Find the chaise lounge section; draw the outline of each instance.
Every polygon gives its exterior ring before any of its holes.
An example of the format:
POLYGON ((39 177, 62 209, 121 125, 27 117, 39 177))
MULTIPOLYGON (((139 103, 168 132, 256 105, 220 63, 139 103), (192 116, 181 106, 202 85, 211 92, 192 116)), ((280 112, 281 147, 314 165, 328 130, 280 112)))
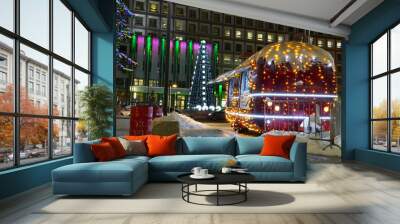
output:
POLYGON ((230 161, 235 160, 240 167, 245 168, 256 177, 256 181, 263 182, 304 182, 306 178, 306 143, 295 142, 291 148, 290 159, 274 156, 263 156, 259 155, 264 139, 260 137, 185 137, 177 139, 176 148, 177 155, 159 156, 151 158, 146 156, 129 156, 116 160, 104 162, 97 162, 91 150, 91 145, 100 141, 94 141, 75 144, 74 163, 69 165, 58 168, 52 171, 53 181, 53 194, 82 195, 132 195, 142 186, 149 181, 156 182, 169 181, 176 181, 176 177, 181 174, 190 172, 192 168, 198 166, 206 168, 213 172, 217 172, 230 161))

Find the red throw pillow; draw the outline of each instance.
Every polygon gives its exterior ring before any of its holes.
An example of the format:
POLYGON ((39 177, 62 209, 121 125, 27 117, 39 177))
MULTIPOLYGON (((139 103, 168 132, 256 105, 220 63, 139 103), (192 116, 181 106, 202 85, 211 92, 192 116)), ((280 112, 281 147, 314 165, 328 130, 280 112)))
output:
POLYGON ((296 136, 294 135, 282 136, 266 135, 264 138, 264 144, 262 149, 260 153, 260 155, 265 156, 278 156, 283 157, 289 159, 290 157, 290 150, 292 145, 295 140, 296 136))
POLYGON ((125 139, 130 141, 134 141, 138 140, 142 141, 146 141, 146 140, 148 136, 149 135, 134 136, 127 135, 129 136, 124 136, 125 139))
POLYGON ((101 142, 109 142, 112 147, 114 151, 117 158, 125 157, 126 155, 126 151, 120 142, 117 137, 103 137, 101 140, 101 142))
POLYGON ((148 156, 152 157, 164 155, 175 155, 176 153, 176 144, 177 136, 175 133, 174 135, 168 136, 149 135, 146 141, 148 149, 148 156))
POLYGON ((116 159, 117 157, 115 154, 115 152, 111 144, 107 142, 103 142, 98 144, 93 144, 91 145, 91 149, 97 161, 103 162, 104 161, 108 161, 116 159))

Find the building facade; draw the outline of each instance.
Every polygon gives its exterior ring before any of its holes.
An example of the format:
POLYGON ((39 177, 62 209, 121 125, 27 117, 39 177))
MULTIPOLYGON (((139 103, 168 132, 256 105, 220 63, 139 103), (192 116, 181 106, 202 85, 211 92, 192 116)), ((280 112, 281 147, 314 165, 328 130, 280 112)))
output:
MULTIPOLYGON (((341 68, 341 56, 342 38, 335 36, 305 30, 236 16, 172 3, 172 12, 170 24, 170 36, 171 40, 170 47, 169 84, 170 88, 169 107, 181 109, 186 108, 188 92, 191 78, 194 54, 190 54, 187 47, 191 43, 196 43, 203 39, 210 45, 210 54, 215 62, 213 69, 214 76, 233 69, 244 60, 270 43, 294 40, 308 42, 323 48, 331 53, 335 60, 338 79, 340 84, 341 68)), ((162 97, 164 85, 163 78, 160 72, 160 68, 162 57, 162 50, 159 45, 167 35, 168 13, 168 2, 151 0, 126 0, 125 2, 135 15, 129 22, 135 34, 135 40, 128 43, 119 50, 125 51, 137 61, 138 65, 133 73, 117 73, 117 87, 119 91, 119 97, 123 98, 121 93, 130 88, 134 102, 140 102, 153 101, 153 103, 162 104, 162 97)), ((216 87, 216 91, 221 88, 216 87)))

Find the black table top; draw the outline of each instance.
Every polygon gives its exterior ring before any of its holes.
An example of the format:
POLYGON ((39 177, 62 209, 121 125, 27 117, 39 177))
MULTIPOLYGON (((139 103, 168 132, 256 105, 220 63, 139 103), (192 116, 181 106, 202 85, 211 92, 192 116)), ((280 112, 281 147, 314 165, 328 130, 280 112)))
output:
POLYGON ((178 175, 177 180, 183 183, 190 184, 227 184, 246 183, 251 182, 255 180, 255 178, 253 175, 246 173, 230 173, 226 174, 218 173, 212 173, 215 177, 211 179, 194 179, 189 176, 193 173, 190 173, 186 174, 178 175))

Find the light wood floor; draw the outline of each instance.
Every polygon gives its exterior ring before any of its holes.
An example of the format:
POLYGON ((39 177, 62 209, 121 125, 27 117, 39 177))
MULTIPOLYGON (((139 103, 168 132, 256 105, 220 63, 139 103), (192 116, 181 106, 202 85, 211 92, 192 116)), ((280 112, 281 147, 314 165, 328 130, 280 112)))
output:
POLYGON ((311 162, 308 182, 316 183, 333 192, 350 203, 355 202, 362 202, 366 205, 361 213, 353 214, 234 214, 121 214, 38 214, 33 212, 39 207, 54 200, 48 185, 0 202, 0 223, 26 223, 31 224, 70 223, 77 223, 92 224, 96 223, 115 224, 216 224, 224 223, 233 224, 255 224, 266 223, 270 224, 281 223, 302 223, 306 224, 321 223, 359 223, 400 224, 400 175, 375 168, 356 163, 338 163, 327 160, 329 162, 311 162))

